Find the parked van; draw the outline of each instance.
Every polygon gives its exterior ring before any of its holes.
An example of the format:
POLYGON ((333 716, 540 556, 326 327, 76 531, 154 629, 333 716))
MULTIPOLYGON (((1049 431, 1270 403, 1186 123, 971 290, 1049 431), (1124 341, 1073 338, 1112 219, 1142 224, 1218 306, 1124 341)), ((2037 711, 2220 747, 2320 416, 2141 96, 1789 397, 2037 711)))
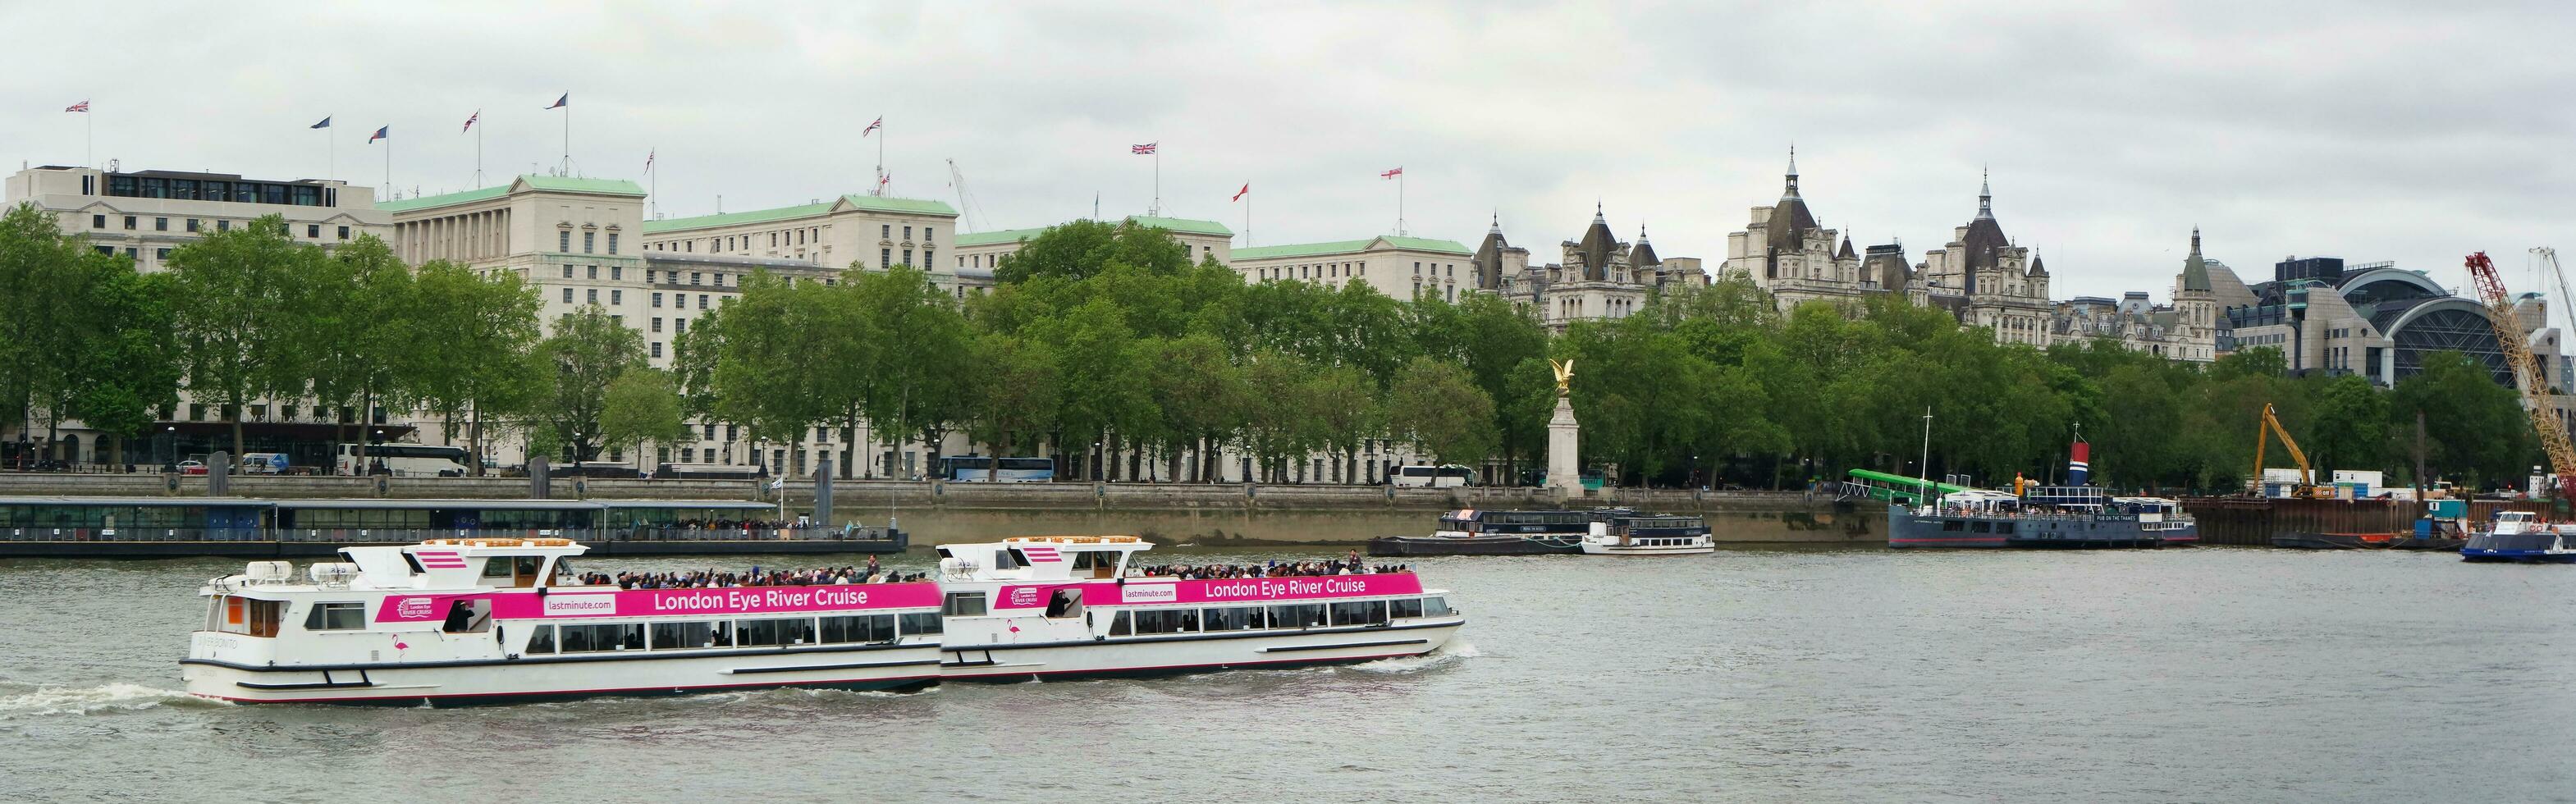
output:
POLYGON ((1426 465, 1410 465, 1398 467, 1389 477, 1391 485, 1410 487, 1455 487, 1476 485, 1476 471, 1467 467, 1453 464, 1436 466, 1426 465))
POLYGON ((290 464, 288 456, 281 453, 246 453, 239 462, 239 471, 244 474, 288 474, 290 464))

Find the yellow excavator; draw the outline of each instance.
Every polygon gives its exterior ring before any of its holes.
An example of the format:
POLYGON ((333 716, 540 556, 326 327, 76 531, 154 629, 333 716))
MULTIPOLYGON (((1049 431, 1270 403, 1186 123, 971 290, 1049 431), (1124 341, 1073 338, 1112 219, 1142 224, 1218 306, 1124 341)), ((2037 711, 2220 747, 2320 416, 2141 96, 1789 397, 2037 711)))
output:
POLYGON ((2257 447, 2254 464, 2255 490, 2260 497, 2261 480, 2265 466, 2264 455, 2269 436, 2277 436, 2299 470, 2299 481, 2292 493, 2292 497, 2312 499, 2332 499, 2336 494, 2331 486, 2320 486, 2314 483, 2313 471, 2304 453, 2277 419, 2273 405, 2268 402, 2262 412, 2257 431, 2257 447))

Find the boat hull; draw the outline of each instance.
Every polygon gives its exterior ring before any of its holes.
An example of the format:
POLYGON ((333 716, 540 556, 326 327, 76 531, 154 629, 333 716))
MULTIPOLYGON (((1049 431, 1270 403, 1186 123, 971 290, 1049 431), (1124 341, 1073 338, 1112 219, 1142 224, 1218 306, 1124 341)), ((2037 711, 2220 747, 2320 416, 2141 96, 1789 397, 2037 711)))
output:
POLYGON ((1183 674, 1242 668, 1270 668, 1354 663, 1427 654, 1447 644, 1464 623, 1464 618, 1449 618, 1394 625, 1318 628, 1295 631, 1255 631, 1177 634, 1018 644, 993 643, 944 647, 940 676, 943 681, 1019 682, 1027 680, 1183 674))
POLYGON ((1574 554, 1583 552, 1577 536, 1536 537, 1513 536, 1430 537, 1382 537, 1371 539, 1367 546, 1367 555, 1385 557, 1472 555, 1529 555, 1574 554))
POLYGON ((2271 540, 2272 546, 2282 548, 2338 550, 2359 549, 2383 549, 2391 546, 2396 539, 2388 534, 2290 532, 2273 535, 2271 540))
POLYGON ((1889 506, 1889 547, 1898 548, 2128 549, 2157 548, 2198 544, 2196 524, 2167 522, 2152 531, 2136 520, 2107 517, 2034 518, 1975 515, 1919 515, 1901 506, 1889 506))
POLYGON ((293 667, 253 666, 196 658, 181 661, 185 690, 192 695, 238 703, 421 705, 493 704, 592 697, 666 695, 776 688, 892 690, 920 687, 939 680, 937 645, 927 642, 873 650, 739 650, 700 655, 638 653, 637 657, 618 656, 293 667))
POLYGON ((1581 547, 1583 553, 1589 555, 1630 556, 1638 557, 1655 556, 1712 554, 1715 550, 1712 540, 1703 538, 1692 544, 1667 546, 1639 546, 1612 544, 1586 541, 1581 547))
POLYGON ((2526 550, 2462 548, 2463 561, 2477 563, 2576 563, 2576 551, 2526 550))

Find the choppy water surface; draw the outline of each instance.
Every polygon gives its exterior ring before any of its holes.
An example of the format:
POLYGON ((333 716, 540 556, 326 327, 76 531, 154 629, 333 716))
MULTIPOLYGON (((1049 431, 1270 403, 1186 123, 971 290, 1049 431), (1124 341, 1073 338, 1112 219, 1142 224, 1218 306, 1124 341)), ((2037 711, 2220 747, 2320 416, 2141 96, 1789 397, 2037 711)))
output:
MULTIPOLYGON (((1457 558, 1419 564, 1472 619, 1452 654, 1353 667, 1002 686, 952 685, 912 694, 782 691, 444 710, 215 705, 179 695, 175 660, 202 611, 191 591, 236 561, 0 561, 0 796, 12 800, 434 801, 475 799, 624 801, 815 800, 1595 800, 2576 801, 2576 567, 2467 566, 2445 556, 2198 548, 2094 553, 1743 549, 1693 559, 1457 558)), ((1179 549, 1192 562, 1254 558, 1179 549)))

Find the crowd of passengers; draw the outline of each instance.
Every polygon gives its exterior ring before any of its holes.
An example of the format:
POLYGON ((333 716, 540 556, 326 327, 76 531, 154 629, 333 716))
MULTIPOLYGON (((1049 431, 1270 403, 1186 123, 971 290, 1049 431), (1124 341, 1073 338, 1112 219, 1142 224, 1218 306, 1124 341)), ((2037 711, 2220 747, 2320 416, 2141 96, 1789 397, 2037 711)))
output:
POLYGON ((721 519, 710 520, 688 519, 655 526, 667 529, 684 530, 741 530, 746 531, 773 530, 810 526, 806 523, 782 520, 743 520, 721 519))
POLYGON ((614 575, 603 573, 588 573, 581 575, 582 582, 591 585, 613 585, 630 590, 866 584, 926 581, 928 576, 920 573, 904 574, 880 567, 872 557, 868 565, 795 570, 763 569, 756 565, 746 572, 733 572, 710 569, 684 572, 621 572, 614 575))
POLYGON ((1147 577, 1173 577, 1190 580, 1306 576, 1323 576, 1411 572, 1409 565, 1363 565, 1355 551, 1348 559, 1283 563, 1274 559, 1266 564, 1240 565, 1159 565, 1142 568, 1141 573, 1147 577))

